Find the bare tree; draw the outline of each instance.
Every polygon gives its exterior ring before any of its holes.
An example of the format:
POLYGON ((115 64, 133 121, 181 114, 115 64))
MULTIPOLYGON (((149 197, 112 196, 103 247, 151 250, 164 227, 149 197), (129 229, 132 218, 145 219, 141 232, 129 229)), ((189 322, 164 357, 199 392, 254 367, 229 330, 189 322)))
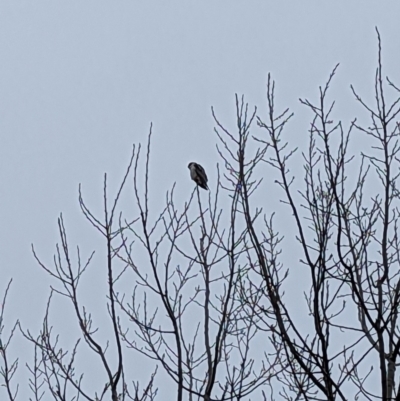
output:
MULTIPOLYGON (((300 261, 309 277, 309 289, 305 289, 304 300, 309 311, 308 328, 304 331, 296 320, 296 310, 290 310, 285 301, 283 282, 288 272, 279 265, 278 232, 273 228, 272 219, 265 218, 265 229, 257 229, 254 223, 254 213, 248 200, 249 186, 246 179, 254 167, 245 163, 246 157, 235 158, 249 237, 256 252, 255 264, 265 286, 259 292, 273 311, 266 312, 249 297, 247 301, 257 309, 257 316, 264 315, 264 328, 274 330, 274 344, 285 349, 286 365, 278 380, 282 383, 281 395, 286 399, 311 399, 344 400, 355 396, 370 400, 377 399, 387 400, 400 399, 399 388, 395 388, 395 373, 400 344, 397 316, 400 285, 399 279, 398 202, 399 194, 396 183, 399 176, 399 95, 388 106, 382 77, 381 43, 378 31, 378 64, 375 80, 375 107, 368 106, 351 86, 356 99, 370 114, 371 126, 364 127, 353 120, 346 132, 341 121, 335 121, 331 118, 334 102, 328 103, 328 90, 337 69, 336 65, 324 87, 320 87, 319 101, 300 100, 312 113, 307 150, 302 154, 304 162, 304 185, 298 192, 294 190, 295 176, 290 173, 289 166, 291 158, 297 149, 289 150, 289 143, 283 139, 284 131, 292 115, 286 110, 281 114, 276 113, 274 100, 275 90, 273 81, 268 77, 267 94, 267 120, 258 117, 258 124, 266 134, 253 138, 272 151, 263 160, 280 174, 277 183, 283 191, 284 199, 292 214, 303 256, 300 261), (371 152, 362 149, 360 154, 350 153, 350 142, 355 137, 356 143, 371 146, 371 152), (356 137, 355 129, 368 138, 356 137), (377 373, 373 373, 374 367, 379 367, 377 373)), ((243 134, 242 147, 239 142, 237 155, 244 154, 248 137, 243 134)), ((398 95, 399 89, 387 78, 387 83, 398 95)), ((254 279, 254 288, 260 284, 254 279)))
POLYGON ((230 196, 224 199, 225 217, 219 203, 223 186, 220 182, 213 196, 209 195, 207 202, 203 202, 198 186, 180 211, 177 207, 173 189, 166 197, 166 207, 155 220, 149 208, 148 186, 150 157, 150 134, 145 165, 145 190, 141 197, 138 185, 138 168, 140 152, 138 152, 135 167, 134 190, 141 219, 124 231, 123 238, 125 254, 120 256, 131 269, 136 278, 138 286, 134 290, 130 302, 125 303, 123 298, 117 297, 122 310, 138 328, 133 338, 128 335, 127 329, 121 328, 121 334, 127 345, 158 362, 177 385, 177 400, 183 400, 184 394, 188 394, 189 399, 242 399, 273 378, 279 369, 278 353, 263 358, 256 367, 254 356, 257 332, 255 315, 244 311, 245 305, 240 296, 241 277, 247 274, 248 264, 239 262, 248 255, 245 243, 246 227, 238 221, 239 191, 227 189, 230 196), (135 241, 144 248, 147 259, 147 264, 136 257, 135 241), (162 310, 166 314, 160 316, 162 310))
POLYGON ((72 258, 62 215, 58 220, 59 233, 61 244, 57 245, 56 254, 54 258, 54 267, 47 267, 38 257, 33 247, 34 257, 45 272, 58 283, 59 288, 52 287, 43 323, 43 327, 38 336, 34 336, 28 331, 21 330, 25 337, 35 345, 35 356, 34 365, 28 367, 33 376, 31 388, 37 400, 41 398, 37 396, 40 385, 45 383, 53 399, 63 401, 82 398, 87 400, 98 401, 105 399, 116 401, 128 399, 137 400, 154 400, 153 375, 144 390, 140 391, 138 385, 133 385, 133 392, 128 390, 124 375, 122 340, 118 328, 118 318, 114 293, 114 287, 121 275, 115 262, 116 256, 120 246, 118 242, 121 234, 126 228, 120 226, 116 213, 119 200, 130 171, 135 153, 133 148, 132 156, 125 175, 115 197, 110 206, 107 184, 107 175, 104 176, 103 201, 103 218, 98 218, 87 208, 80 188, 79 193, 79 202, 83 215, 104 238, 106 253, 106 276, 108 290, 106 295, 108 300, 107 307, 114 345, 112 355, 109 351, 110 341, 103 341, 97 334, 98 328, 93 326, 92 315, 80 301, 78 294, 81 280, 85 272, 91 263, 94 253, 90 254, 85 263, 81 261, 80 249, 78 246, 76 261, 72 258), (74 311, 81 334, 71 350, 64 350, 59 344, 59 334, 53 334, 53 328, 49 320, 49 312, 52 298, 54 294, 65 297, 69 300, 74 311), (79 344, 82 340, 91 352, 97 357, 106 379, 104 383, 96 383, 100 388, 92 394, 89 390, 85 389, 83 373, 77 376, 76 358, 79 344))
MULTIPOLYGON (((227 128, 212 109, 219 157, 217 182, 210 192, 194 189, 181 205, 176 196, 176 184, 167 193, 162 211, 153 210, 149 191, 152 131, 151 126, 146 147, 135 147, 121 184, 114 197, 110 197, 106 174, 104 180, 102 217, 95 216, 79 192, 79 203, 84 216, 104 239, 106 292, 98 301, 105 301, 108 313, 109 341, 100 335, 92 317, 80 298, 82 278, 93 261, 93 252, 82 263, 79 246, 73 258, 62 216, 58 222, 60 240, 52 268, 42 262, 33 248, 34 256, 41 267, 54 281, 40 333, 35 336, 28 330, 20 330, 34 346, 34 361, 29 366, 32 400, 152 400, 156 399, 205 400, 283 399, 288 400, 400 400, 400 383, 397 371, 400 342, 398 319, 400 292, 399 191, 396 186, 399 173, 400 89, 389 78, 383 79, 381 40, 377 30, 379 47, 373 107, 351 86, 356 102, 368 113, 369 125, 352 120, 347 126, 333 117, 334 103, 329 100, 329 90, 339 66, 334 67, 317 100, 299 99, 311 115, 306 145, 301 149, 294 148, 284 135, 293 131, 290 110, 276 111, 274 81, 268 76, 265 111, 252 108, 236 95, 236 123, 233 129, 227 128), (79 335, 73 347, 65 350, 49 318, 55 295, 67 299, 75 316, 79 335), (100 374, 95 390, 88 384, 76 361, 82 344, 95 358, 100 374), (146 359, 150 375, 144 385, 132 376, 129 366, 138 363, 146 359), (133 186, 134 210, 119 209, 120 200, 125 187, 133 186), (278 193, 284 208, 265 212, 265 189, 270 199, 278 193), (288 231, 280 224, 282 214, 290 214, 293 223, 288 231), (168 394, 159 394, 163 380, 169 380, 168 394), (289 266, 285 255, 295 254, 298 261, 289 266), (295 159, 296 155, 302 156, 302 171, 295 159), (305 284, 304 288, 292 287, 296 280, 305 284), (272 190, 274 183, 281 191, 272 190)), ((16 327, 6 341, 0 342, 2 365, 1 374, 9 401, 19 398, 11 383, 17 367, 17 359, 10 364, 7 349, 16 327)), ((3 337, 4 301, 0 317, 0 341, 3 337)))
POLYGON ((13 338, 16 329, 18 324, 18 320, 14 325, 11 330, 8 336, 4 335, 5 325, 4 319, 5 317, 5 308, 8 294, 12 281, 10 280, 5 290, 5 293, 2 302, 0 306, 0 359, 1 363, 0 368, 0 375, 2 378, 2 386, 5 388, 7 396, 10 401, 15 401, 17 398, 19 385, 16 385, 15 390, 11 382, 18 368, 18 358, 10 361, 8 349, 13 338))

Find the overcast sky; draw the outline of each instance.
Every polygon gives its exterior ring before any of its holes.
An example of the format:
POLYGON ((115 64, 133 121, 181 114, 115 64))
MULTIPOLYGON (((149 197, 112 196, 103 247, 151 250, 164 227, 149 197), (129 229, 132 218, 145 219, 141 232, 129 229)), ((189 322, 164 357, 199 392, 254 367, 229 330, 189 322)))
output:
POLYGON ((298 103, 298 97, 315 98, 319 85, 323 84, 336 63, 341 63, 332 93, 337 98, 344 121, 348 121, 359 112, 348 87, 352 82, 361 93, 370 97, 377 57, 376 25, 381 31, 385 72, 400 83, 400 1, 325 1, 321 0, 275 1, 205 0, 201 1, 69 0, 1 0, 0 5, 0 266, 0 295, 10 277, 14 278, 8 311, 9 319, 21 318, 25 326, 37 329, 44 309, 49 283, 32 258, 30 244, 34 243, 41 255, 50 262, 56 241, 56 218, 63 211, 73 244, 80 243, 88 252, 91 248, 93 231, 81 217, 77 200, 78 183, 82 183, 89 202, 100 208, 103 173, 107 172, 112 180, 119 181, 128 161, 133 143, 144 142, 151 122, 154 128, 153 158, 151 166, 153 195, 160 198, 176 181, 179 194, 187 197, 193 188, 187 169, 188 162, 197 161, 207 169, 212 188, 215 184, 215 166, 218 161, 210 109, 213 105, 222 121, 234 126, 234 93, 244 94, 251 105, 257 105, 261 114, 265 103, 265 83, 269 71, 277 82, 278 105, 293 108, 301 126, 306 111, 298 103))

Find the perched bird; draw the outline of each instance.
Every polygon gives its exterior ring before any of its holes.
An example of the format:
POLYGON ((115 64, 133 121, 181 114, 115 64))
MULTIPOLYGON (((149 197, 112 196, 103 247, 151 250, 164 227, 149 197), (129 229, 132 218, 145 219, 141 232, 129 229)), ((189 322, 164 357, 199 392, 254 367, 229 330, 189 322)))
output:
POLYGON ((188 163, 188 167, 190 171, 190 175, 193 181, 195 181, 197 185, 206 190, 208 190, 207 182, 208 180, 206 173, 202 166, 194 162, 188 163))

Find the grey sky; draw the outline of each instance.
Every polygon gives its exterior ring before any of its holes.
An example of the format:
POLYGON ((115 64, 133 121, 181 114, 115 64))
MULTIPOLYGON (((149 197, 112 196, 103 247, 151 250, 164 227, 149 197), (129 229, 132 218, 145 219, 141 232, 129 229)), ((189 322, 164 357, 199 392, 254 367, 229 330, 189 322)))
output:
POLYGON ((278 104, 293 109, 298 115, 300 127, 308 115, 298 103, 298 97, 314 97, 336 63, 341 63, 332 93, 340 103, 344 118, 350 119, 359 112, 350 95, 349 84, 353 82, 362 94, 370 95, 377 56, 376 25, 381 31, 385 71, 399 83, 400 49, 400 3, 396 1, 238 1, 234 0, 192 1, 108 1, 100 0, 36 1, 7 0, 0 3, 0 197, 2 205, 0 209, 0 294, 9 278, 14 277, 8 312, 10 319, 20 317, 25 326, 37 329, 48 292, 48 283, 31 256, 30 245, 33 241, 41 256, 50 261, 56 240, 56 219, 60 211, 64 213, 72 244, 80 243, 88 253, 97 241, 90 238, 94 232, 83 220, 78 209, 77 188, 81 182, 88 201, 100 210, 103 172, 108 172, 114 183, 119 180, 129 158, 132 143, 145 140, 151 120, 154 124, 153 161, 151 167, 153 196, 161 198, 176 180, 178 193, 184 197, 194 188, 187 167, 188 161, 197 161, 207 169, 211 189, 215 184, 214 168, 217 160, 210 107, 214 106, 221 120, 234 126, 234 93, 242 94, 262 112, 267 72, 271 72, 277 83, 278 104))

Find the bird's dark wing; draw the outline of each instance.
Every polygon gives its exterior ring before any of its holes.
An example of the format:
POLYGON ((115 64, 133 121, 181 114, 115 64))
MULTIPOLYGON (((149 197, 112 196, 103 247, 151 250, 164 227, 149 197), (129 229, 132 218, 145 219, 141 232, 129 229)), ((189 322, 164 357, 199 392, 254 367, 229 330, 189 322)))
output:
POLYGON ((207 183, 208 181, 208 179, 204 169, 201 165, 197 164, 196 163, 195 167, 197 175, 199 176, 204 183, 207 183))

